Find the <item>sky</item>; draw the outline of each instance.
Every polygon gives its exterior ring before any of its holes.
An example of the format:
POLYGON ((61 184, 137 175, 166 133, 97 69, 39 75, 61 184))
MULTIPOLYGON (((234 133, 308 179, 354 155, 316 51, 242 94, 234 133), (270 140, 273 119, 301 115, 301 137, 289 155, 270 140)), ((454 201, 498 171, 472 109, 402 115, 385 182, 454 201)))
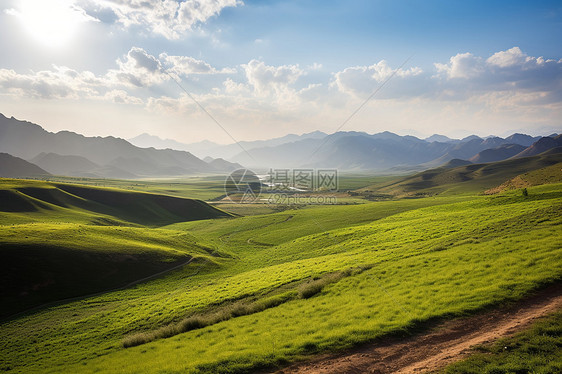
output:
POLYGON ((525 1, 313 0, 258 1, 251 0, 1 0, 0 13, 0 113, 39 124, 49 131, 69 130, 89 136, 114 136, 129 138, 145 133, 190 144, 206 139, 220 143, 273 138, 292 133, 350 131, 380 132, 387 131, 424 138, 436 133, 458 138, 471 134, 507 136, 517 131, 538 136, 562 131, 562 1, 525 1))

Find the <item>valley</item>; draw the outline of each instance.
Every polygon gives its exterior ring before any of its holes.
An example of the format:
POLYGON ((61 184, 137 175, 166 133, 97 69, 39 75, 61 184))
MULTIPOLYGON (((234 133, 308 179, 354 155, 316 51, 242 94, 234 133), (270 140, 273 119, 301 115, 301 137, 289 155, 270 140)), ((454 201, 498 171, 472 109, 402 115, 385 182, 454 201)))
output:
MULTIPOLYGON (((409 177, 381 178, 374 186, 372 177, 342 177, 342 184, 360 197, 364 190, 390 194, 388 198, 349 205, 302 206, 271 213, 260 211, 262 204, 248 204, 245 209, 256 213, 236 216, 201 201, 162 195, 163 182, 146 183, 143 188, 152 192, 137 192, 127 188, 140 182, 107 182, 112 188, 93 186, 100 181, 83 179, 82 184, 2 179, 2 220, 0 242, 4 257, 2 274, 9 286, 0 333, 2 344, 1 369, 10 372, 186 372, 245 373, 278 368, 328 352, 338 352, 392 336, 407 336, 428 329, 435 321, 470 315, 522 299, 560 281, 562 258, 562 185, 559 174, 560 162, 556 154, 523 159, 515 164, 485 164, 472 171, 477 178, 449 177, 466 174, 466 166, 430 171, 432 186, 418 195, 409 177), (500 188, 497 193, 487 195, 483 192, 519 175, 529 181, 524 196, 520 187, 500 188), (138 279, 173 268, 157 277, 121 288, 138 279), (393 193, 391 187, 410 194, 393 193)), ((207 191, 210 180, 175 185, 171 194, 216 197, 207 191)))

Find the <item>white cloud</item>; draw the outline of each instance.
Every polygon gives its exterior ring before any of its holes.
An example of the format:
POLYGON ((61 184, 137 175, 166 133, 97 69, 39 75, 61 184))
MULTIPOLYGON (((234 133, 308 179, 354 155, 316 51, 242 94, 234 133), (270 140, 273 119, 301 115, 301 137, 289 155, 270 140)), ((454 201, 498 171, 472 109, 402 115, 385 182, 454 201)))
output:
POLYGON ((132 47, 124 57, 116 61, 117 69, 110 69, 100 76, 88 71, 76 71, 67 67, 53 66, 52 70, 45 70, 37 72, 19 73, 13 70, 0 69, 0 87, 5 94, 47 99, 66 98, 72 98, 76 99, 80 97, 106 100, 126 103, 139 104, 143 101, 127 92, 160 85, 171 79, 164 71, 164 67, 172 74, 187 76, 194 74, 202 74, 211 75, 216 74, 235 73, 236 69, 227 68, 219 70, 204 61, 187 56, 170 56, 166 54, 160 54, 161 61, 141 48, 132 47))
POLYGON ((197 25, 205 22, 212 17, 218 15, 225 7, 234 7, 244 4, 239 0, 188 0, 184 1, 170 0, 76 0, 77 4, 92 16, 101 18, 99 14, 104 14, 108 18, 121 24, 125 27, 137 25, 145 28, 150 32, 157 33, 169 39, 178 39, 187 31, 197 25))
POLYGON ((196 59, 189 56, 170 56, 165 53, 161 53, 159 58, 163 63, 168 72, 183 76, 194 74, 224 74, 235 73, 237 69, 226 68, 218 70, 205 61, 196 59))
POLYGON ((291 65, 271 66, 267 65, 262 61, 256 60, 252 60, 247 64, 242 65, 248 82, 258 96, 264 96, 273 95, 284 96, 295 92, 291 86, 302 76, 306 74, 304 70, 300 69, 298 65, 291 65))
POLYGON ((123 60, 117 59, 118 70, 110 70, 108 74, 116 83, 138 87, 146 87, 161 83, 168 79, 167 75, 163 73, 160 61, 153 56, 147 53, 144 49, 133 46, 123 60))
POLYGON ((494 54, 485 61, 490 65, 494 65, 503 68, 510 67, 516 65, 522 65, 526 62, 531 58, 522 52, 519 47, 514 47, 505 51, 501 51, 494 54))
POLYGON ((417 67, 413 67, 409 69, 392 69, 385 60, 384 60, 370 66, 360 66, 350 67, 334 74, 334 81, 331 83, 336 86, 342 92, 358 96, 363 96, 374 91, 378 87, 395 72, 394 78, 390 85, 396 85, 398 80, 406 80, 420 76, 423 72, 421 68, 417 67))
POLYGON ((443 73, 449 78, 462 78, 466 79, 478 76, 484 71, 484 63, 482 59, 470 53, 460 53, 450 58, 449 64, 436 63, 434 64, 438 72, 443 73))
MULTIPOLYGON (((508 103, 524 105, 546 105, 557 102, 562 102, 562 61, 529 56, 521 51, 518 46, 504 51, 500 51, 487 58, 476 56, 471 53, 460 53, 451 57, 447 63, 434 63, 435 72, 424 72, 419 68, 399 69, 394 77, 377 95, 375 99, 409 99, 416 98, 437 101, 459 101, 482 96, 492 98, 485 103, 492 106, 500 102, 499 97, 504 95, 506 99, 501 101, 503 107, 508 103), (491 93, 497 93, 497 95, 487 95, 491 93)), ((332 84, 341 92, 364 99, 395 71, 384 60, 370 66, 362 66, 350 67, 334 74, 332 84)))
POLYGON ((129 95, 126 91, 122 90, 112 90, 104 94, 100 99, 111 102, 119 104, 128 104, 141 105, 144 103, 142 99, 129 95))
POLYGON ((217 68, 205 61, 189 56, 173 56, 163 53, 156 57, 141 48, 133 47, 116 62, 115 68, 97 75, 90 72, 55 66, 48 70, 24 73, 6 69, 0 69, 0 93, 12 96, 25 96, 37 99, 75 99, 84 98, 112 103, 137 105, 148 109, 147 113, 174 115, 192 119, 195 123, 206 118, 190 97, 178 90, 163 69, 167 69, 171 74, 192 79, 198 77, 197 91, 190 93, 208 110, 221 121, 239 123, 242 127, 252 123, 297 123, 301 121, 331 121, 344 118, 395 72, 393 77, 357 117, 357 121, 371 121, 383 111, 394 121, 409 111, 408 118, 415 118, 422 115, 420 109, 426 107, 441 115, 448 115, 442 108, 448 107, 457 110, 464 105, 470 107, 470 113, 491 113, 506 122, 508 118, 530 118, 541 113, 542 123, 549 117, 546 113, 562 113, 562 61, 529 56, 516 47, 481 58, 469 53, 456 54, 445 63, 435 63, 435 70, 425 71, 417 67, 396 69, 383 60, 368 66, 349 67, 330 75, 318 70, 319 64, 302 68, 298 65, 271 66, 257 59, 231 68, 217 68), (392 114, 389 108, 404 108, 403 112, 392 114))
POLYGON ((246 84, 233 81, 231 78, 227 78, 223 83, 224 90, 226 94, 231 95, 243 95, 245 96, 250 94, 251 93, 249 88, 246 84))
POLYGON ((80 72, 64 67, 53 66, 53 70, 34 72, 27 74, 20 74, 12 70, 4 69, 0 69, 0 86, 4 89, 6 93, 18 96, 23 96, 46 99, 70 98, 75 99, 82 95, 90 95, 96 93, 95 87, 104 84, 104 80, 87 71, 80 72))
POLYGON ((544 57, 533 57, 523 53, 517 46, 504 51, 498 51, 486 59, 468 53, 458 54, 452 57, 448 64, 435 64, 438 74, 432 78, 438 83, 436 94, 444 93, 451 98, 464 99, 480 95, 493 98, 492 102, 499 102, 498 97, 505 94, 507 102, 517 103, 521 105, 540 104, 546 104, 562 101, 562 60, 545 59, 544 57), (496 91, 499 95, 487 95, 496 91))

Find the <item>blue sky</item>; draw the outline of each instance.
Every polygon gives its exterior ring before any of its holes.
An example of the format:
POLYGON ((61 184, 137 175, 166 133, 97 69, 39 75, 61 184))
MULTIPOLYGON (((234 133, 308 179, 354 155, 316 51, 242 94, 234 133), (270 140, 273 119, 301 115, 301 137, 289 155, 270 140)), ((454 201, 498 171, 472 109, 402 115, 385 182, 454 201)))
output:
POLYGON ((386 130, 423 137, 436 133, 459 137, 472 133, 506 135, 516 131, 542 135, 562 129, 562 43, 562 4, 558 1, 328 1, 146 0, 20 0, 7 0, 0 3, 0 32, 5 36, 0 41, 0 113, 40 123, 50 131, 69 130, 91 135, 113 135, 128 138, 144 132, 185 142, 207 139, 228 143, 228 138, 169 77, 167 71, 239 140, 260 139, 318 130, 332 132, 379 86, 392 75, 385 87, 342 129, 374 132, 386 130))

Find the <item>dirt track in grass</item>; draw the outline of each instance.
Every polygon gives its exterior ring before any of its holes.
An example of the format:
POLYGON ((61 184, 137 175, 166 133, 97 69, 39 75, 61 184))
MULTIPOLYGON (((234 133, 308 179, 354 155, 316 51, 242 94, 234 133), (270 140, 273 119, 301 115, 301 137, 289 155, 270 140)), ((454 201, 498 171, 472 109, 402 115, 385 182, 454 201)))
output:
POLYGON ((518 302, 464 318, 460 318, 439 323, 434 326, 428 331, 404 338, 392 337, 342 353, 318 356, 307 362, 297 363, 274 372, 278 374, 285 373, 312 374, 339 373, 375 373, 379 374, 394 373, 422 373, 431 372, 441 368, 468 355, 475 345, 489 343, 528 328, 536 319, 562 309, 562 284, 556 283, 518 302))

